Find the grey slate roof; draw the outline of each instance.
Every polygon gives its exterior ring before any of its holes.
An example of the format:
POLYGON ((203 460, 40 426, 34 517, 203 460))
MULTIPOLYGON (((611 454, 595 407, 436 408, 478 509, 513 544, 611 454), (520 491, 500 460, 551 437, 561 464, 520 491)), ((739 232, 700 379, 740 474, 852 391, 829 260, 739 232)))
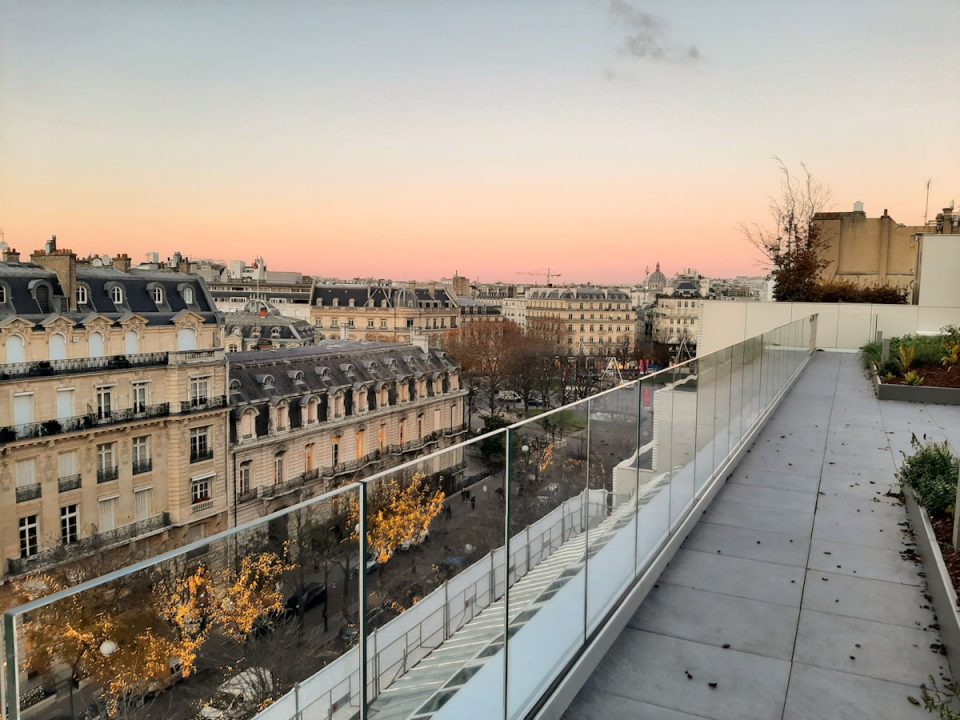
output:
POLYGON ((618 302, 630 300, 629 295, 618 289, 587 286, 583 287, 567 287, 535 289, 527 292, 526 297, 530 299, 561 299, 608 300, 618 302))
POLYGON ((434 308, 458 308, 457 301, 453 299, 445 289, 439 287, 433 290, 426 288, 415 288, 367 285, 315 285, 311 294, 310 304, 316 306, 333 307, 336 299, 338 307, 349 307, 351 299, 355 307, 383 307, 392 308, 399 307, 429 309, 434 308))
POLYGON ((80 325, 91 317, 102 316, 117 322, 132 314, 141 316, 151 325, 171 324, 178 315, 188 311, 196 313, 207 323, 217 323, 216 308, 201 278, 183 273, 133 270, 126 272, 111 268, 100 268, 78 265, 76 271, 78 285, 87 288, 89 302, 78 307, 76 312, 67 312, 68 304, 56 273, 33 263, 0 263, 0 282, 6 290, 7 301, 0 304, 0 320, 18 317, 37 324, 57 313, 80 325), (45 286, 49 292, 50 302, 45 310, 38 301, 37 290, 39 285, 45 286), (111 297, 111 289, 118 285, 122 290, 123 303, 115 304, 111 297), (151 293, 155 287, 161 288, 163 301, 158 304, 151 293), (188 287, 192 289, 193 303, 187 304, 183 291, 188 287))
POLYGON ((458 366, 444 352, 434 349, 426 352, 412 345, 355 341, 323 341, 314 346, 267 351, 231 353, 228 357, 231 394, 231 403, 240 405, 263 402, 282 397, 301 399, 312 393, 322 393, 333 389, 368 384, 375 387, 377 383, 459 370, 458 366))

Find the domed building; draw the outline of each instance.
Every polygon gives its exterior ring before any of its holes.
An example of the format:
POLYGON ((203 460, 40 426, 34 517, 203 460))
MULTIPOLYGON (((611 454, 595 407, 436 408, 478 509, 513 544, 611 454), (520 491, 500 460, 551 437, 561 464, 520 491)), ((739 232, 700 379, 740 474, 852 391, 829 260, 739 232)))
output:
POLYGON ((648 288, 653 289, 661 290, 665 288, 667 284, 667 278, 661 271, 659 262, 657 262, 655 270, 647 276, 645 283, 648 288))
POLYGON ((224 313, 224 347, 227 352, 237 352, 311 346, 315 344, 315 329, 310 323, 302 319, 284 316, 276 306, 262 299, 254 299, 247 302, 241 311, 224 313))

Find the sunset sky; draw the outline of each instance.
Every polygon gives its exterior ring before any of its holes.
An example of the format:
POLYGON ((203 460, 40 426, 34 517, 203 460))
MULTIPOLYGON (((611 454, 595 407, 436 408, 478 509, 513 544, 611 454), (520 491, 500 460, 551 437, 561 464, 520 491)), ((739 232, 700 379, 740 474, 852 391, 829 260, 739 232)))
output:
POLYGON ((775 154, 797 169, 802 161, 830 187, 833 209, 848 210, 860 199, 871 217, 888 210, 900 223, 922 222, 926 180, 931 177, 930 215, 960 195, 960 4, 956 0, 788 2, 784 0, 644 2, 637 0, 363 0, 316 2, 4 0, 0 3, 0 225, 9 244, 28 253, 52 234, 79 254, 128 252, 138 261, 149 250, 221 259, 265 257, 270 269, 345 277, 440 278, 456 271, 483 281, 530 281, 516 272, 551 268, 569 282, 639 282, 658 259, 668 274, 692 265, 707 275, 762 274, 757 255, 737 230, 741 222, 762 221, 778 182, 775 154))

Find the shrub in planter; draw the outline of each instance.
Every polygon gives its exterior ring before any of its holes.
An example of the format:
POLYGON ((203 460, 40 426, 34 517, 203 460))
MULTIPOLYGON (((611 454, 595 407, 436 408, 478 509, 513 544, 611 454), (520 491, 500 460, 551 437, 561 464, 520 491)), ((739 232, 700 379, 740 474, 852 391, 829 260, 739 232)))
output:
POLYGON ((932 515, 938 515, 952 511, 955 503, 960 460, 952 454, 948 442, 921 442, 914 434, 910 442, 915 451, 910 455, 904 454, 905 461, 898 473, 898 477, 903 485, 913 492, 919 504, 932 515))
POLYGON ((915 371, 909 371, 904 374, 904 384, 909 385, 916 386, 923 385, 924 379, 922 375, 915 371))

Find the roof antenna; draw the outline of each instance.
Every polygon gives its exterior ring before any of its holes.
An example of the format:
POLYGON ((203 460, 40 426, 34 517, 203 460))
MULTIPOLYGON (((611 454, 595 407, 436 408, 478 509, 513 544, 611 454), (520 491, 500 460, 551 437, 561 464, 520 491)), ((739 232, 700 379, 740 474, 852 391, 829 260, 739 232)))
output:
POLYGON ((931 182, 932 178, 928 178, 926 185, 926 196, 924 216, 924 224, 926 227, 928 220, 929 194, 931 182))

